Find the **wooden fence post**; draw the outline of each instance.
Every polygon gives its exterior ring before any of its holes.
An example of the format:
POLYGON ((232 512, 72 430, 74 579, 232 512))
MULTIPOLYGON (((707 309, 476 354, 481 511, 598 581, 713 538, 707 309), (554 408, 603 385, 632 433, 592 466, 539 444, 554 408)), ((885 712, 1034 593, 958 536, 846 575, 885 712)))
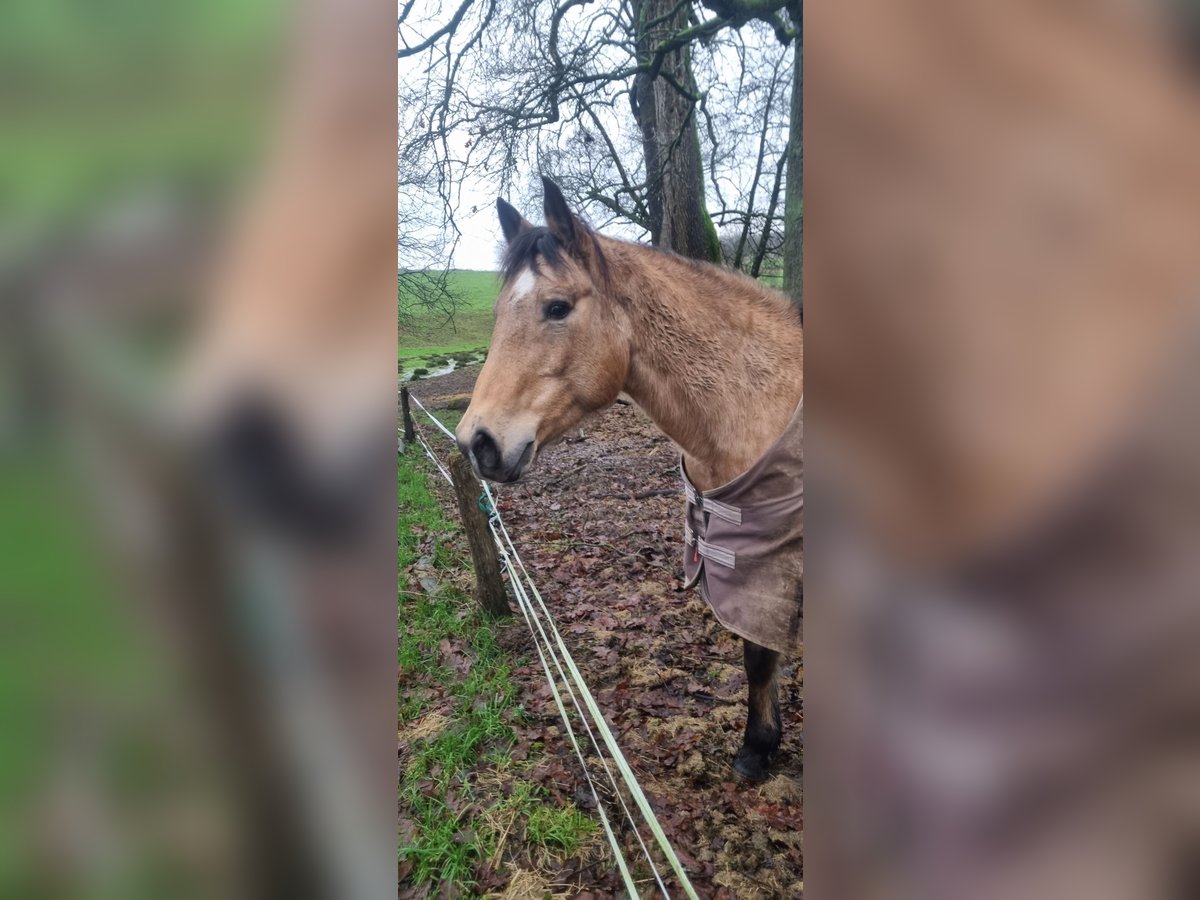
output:
POLYGON ((402 415, 404 432, 404 441, 408 444, 412 443, 415 439, 413 422, 411 416, 408 390, 407 387, 401 387, 400 391, 402 415))
POLYGON ((488 517, 478 506, 478 499, 482 492, 482 487, 474 475, 468 461, 459 453, 453 453, 449 466, 458 505, 467 536, 476 574, 474 597, 491 616, 498 618, 512 615, 501 576, 499 559, 495 543, 488 524, 488 517))

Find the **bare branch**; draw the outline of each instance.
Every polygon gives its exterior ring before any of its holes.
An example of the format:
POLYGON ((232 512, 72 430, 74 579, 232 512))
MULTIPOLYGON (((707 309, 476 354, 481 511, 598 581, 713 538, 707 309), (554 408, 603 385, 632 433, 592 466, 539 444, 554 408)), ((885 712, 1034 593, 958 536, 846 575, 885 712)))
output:
MULTIPOLYGON (((398 50, 398 58, 405 58, 419 53, 427 49, 437 42, 441 37, 453 34, 466 13, 476 0, 464 0, 449 22, 415 46, 410 47, 406 46, 398 50)), ((399 22, 403 23, 412 6, 411 2, 405 8, 404 13, 399 22)))
POLYGON ((752 265, 750 274, 755 278, 759 276, 768 245, 780 191, 780 186, 788 154, 785 147, 785 152, 781 153, 777 163, 774 183, 762 236, 759 242, 759 247, 752 265))

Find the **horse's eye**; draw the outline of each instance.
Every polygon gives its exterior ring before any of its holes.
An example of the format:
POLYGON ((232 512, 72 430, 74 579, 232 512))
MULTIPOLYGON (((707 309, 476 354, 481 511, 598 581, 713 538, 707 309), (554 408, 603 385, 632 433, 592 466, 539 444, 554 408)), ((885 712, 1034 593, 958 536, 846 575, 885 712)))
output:
POLYGON ((571 305, 566 300, 553 300, 546 304, 544 308, 544 315, 545 319, 553 321, 559 321, 565 319, 572 309, 571 305))

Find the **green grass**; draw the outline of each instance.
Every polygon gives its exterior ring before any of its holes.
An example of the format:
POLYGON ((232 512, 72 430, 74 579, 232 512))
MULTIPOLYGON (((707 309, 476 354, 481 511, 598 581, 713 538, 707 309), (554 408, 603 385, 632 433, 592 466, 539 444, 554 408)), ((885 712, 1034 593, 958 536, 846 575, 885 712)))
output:
POLYGON ((53 450, 40 449, 5 455, 0 462, 0 593, 6 623, 0 635, 0 720, 8 722, 7 739, 0 741, 0 798, 30 782, 44 763, 45 706, 62 685, 84 685, 129 691, 144 674, 132 635, 127 632, 103 564, 83 521, 84 516, 67 470, 53 450))
MULTIPOLYGON (((458 525, 444 514, 426 481, 436 474, 418 446, 400 455, 398 476, 400 596, 398 656, 399 669, 398 718, 400 732, 422 733, 407 745, 399 789, 401 815, 413 823, 412 834, 398 849, 399 862, 412 864, 406 880, 414 884, 451 882, 461 890, 471 889, 477 867, 495 854, 501 841, 521 841, 523 852, 537 851, 568 856, 577 852, 595 831, 596 825, 573 805, 549 806, 543 790, 520 779, 520 768, 533 764, 536 752, 520 767, 510 759, 515 724, 525 721, 507 653, 496 641, 495 625, 471 599, 453 585, 454 575, 471 566, 457 542, 458 525), (407 590, 406 570, 424 555, 443 586, 433 594, 407 590), (444 639, 472 662, 466 675, 445 666, 441 646, 444 639), (509 797, 493 796, 477 787, 481 773, 490 773, 494 782, 512 781, 509 797)), ((456 416, 450 413, 445 422, 452 427, 456 416)))
MULTIPOLYGON (((42 895, 48 882, 47 858, 37 853, 31 823, 45 816, 49 786, 62 778, 64 752, 78 745, 77 735, 63 727, 80 715, 85 732, 103 735, 82 751, 90 766, 88 787, 104 798, 107 825, 123 835, 132 860, 147 847, 128 831, 130 810, 151 803, 158 774, 178 771, 154 740, 152 713, 163 677, 118 600, 120 596, 103 559, 71 469, 58 448, 47 442, 31 442, 26 446, 0 452, 0 680, 0 875, 0 897, 42 895), (97 730, 96 719, 107 724, 97 730)), ((142 876, 131 869, 116 872, 130 892, 124 896, 147 896, 142 876)))
POLYGON ((560 808, 544 805, 541 791, 526 781, 514 785, 511 797, 499 804, 499 809, 511 811, 525 821, 525 841, 543 852, 573 856, 597 830, 596 822, 578 811, 573 805, 560 808))
POLYGON ((136 0, 86 10, 62 0, 7 4, 4 29, 0 29, 0 58, 6 59, 8 114, 4 141, 0 142, 0 200, 11 228, 14 220, 36 234, 82 216, 95 204, 108 202, 133 184, 192 186, 208 197, 241 171, 254 154, 263 130, 263 105, 270 97, 265 69, 279 43, 282 7, 276 0, 246 3, 165 4, 136 0))
POLYGON ((418 321, 413 329, 400 333, 398 347, 400 360, 420 360, 436 354, 444 354, 484 349, 490 343, 493 321, 492 308, 499 291, 498 273, 463 270, 455 270, 450 273, 453 288, 464 297, 465 303, 455 314, 452 322, 445 323, 439 318, 418 321))

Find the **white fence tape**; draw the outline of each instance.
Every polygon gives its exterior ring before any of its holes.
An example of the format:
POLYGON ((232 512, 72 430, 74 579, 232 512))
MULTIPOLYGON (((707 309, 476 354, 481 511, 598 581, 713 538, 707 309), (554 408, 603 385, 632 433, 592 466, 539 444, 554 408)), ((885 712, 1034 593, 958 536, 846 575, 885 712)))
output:
MULTIPOLYGON (((669 895, 600 746, 602 740, 645 822, 690 900, 699 900, 697 895, 600 709, 564 642, 551 614, 519 555, 499 514, 491 487, 485 481, 483 489, 491 508, 489 524, 509 577, 518 605, 529 628, 557 707, 596 804, 605 833, 631 898, 639 895, 586 764, 550 666, 552 662, 585 729, 627 819, 630 823, 662 894, 669 895), (584 711, 585 706, 600 735, 599 741, 584 711)), ((409 397, 450 440, 455 441, 455 435, 410 392, 409 397)), ((443 477, 451 483, 450 474, 418 431, 418 440, 443 477)))

